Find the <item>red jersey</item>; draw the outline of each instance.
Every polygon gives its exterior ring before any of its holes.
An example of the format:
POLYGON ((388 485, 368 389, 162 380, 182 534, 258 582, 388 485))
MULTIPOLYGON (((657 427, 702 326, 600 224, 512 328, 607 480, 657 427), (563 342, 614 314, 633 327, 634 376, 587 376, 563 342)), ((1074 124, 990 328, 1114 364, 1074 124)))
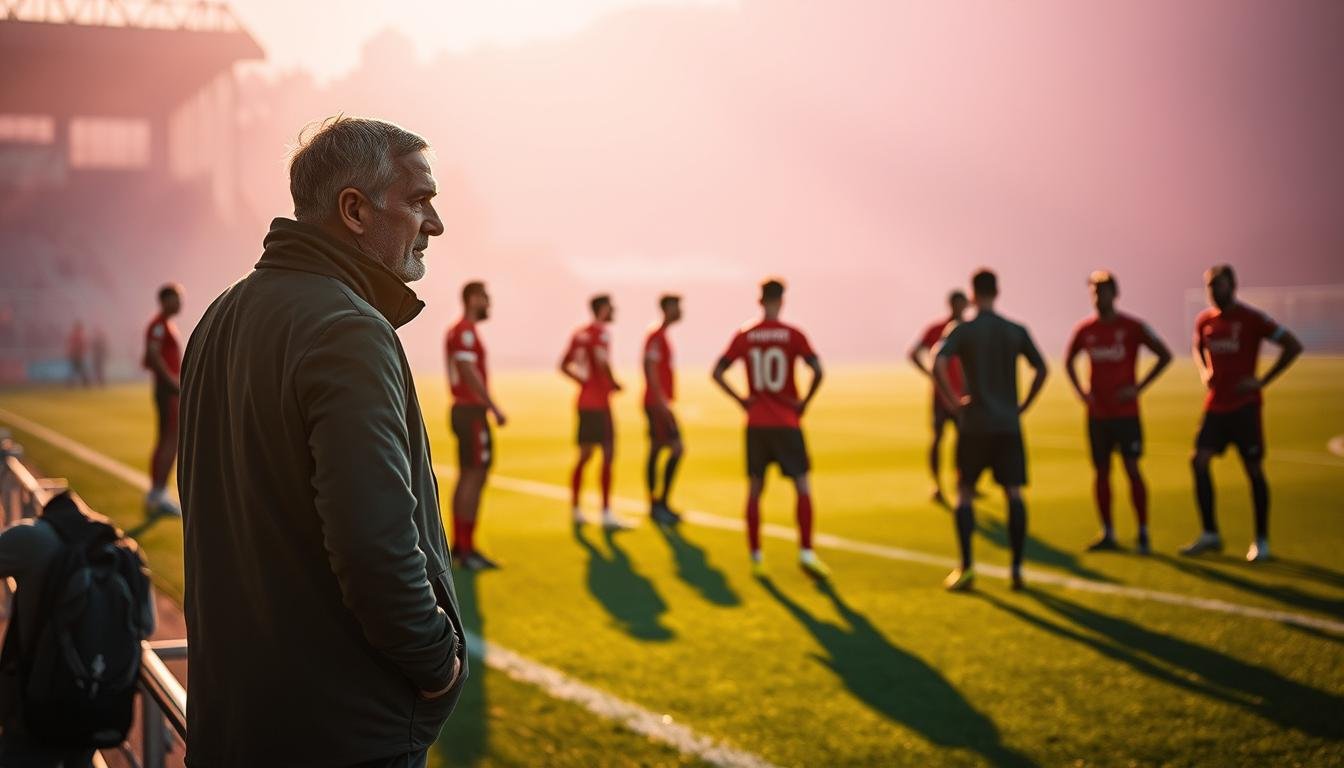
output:
POLYGON ((608 410, 610 397, 614 382, 607 372, 610 364, 610 335, 605 323, 596 321, 574 332, 564 359, 567 364, 571 363, 586 371, 578 399, 578 410, 608 410))
MULTIPOLYGON (((645 340, 644 349, 644 361, 654 363, 654 370, 660 390, 667 402, 671 402, 674 398, 673 352, 668 340, 665 327, 660 326, 650 331, 645 340)), ((646 380, 644 402, 646 406, 656 405, 656 400, 649 384, 646 368, 646 380)))
POLYGON ((1137 417, 1139 413, 1137 398, 1126 401, 1120 401, 1119 392, 1123 389, 1137 384, 1136 371, 1139 349, 1153 333, 1144 323, 1128 315, 1118 313, 1108 322, 1095 315, 1084 320, 1075 328, 1066 353, 1070 360, 1081 351, 1087 351, 1090 367, 1090 396, 1089 417, 1099 419, 1137 417))
POLYGON ((1281 327, 1261 311, 1237 302, 1225 311, 1214 308, 1205 309, 1196 319, 1194 336, 1196 344, 1202 348, 1212 375, 1205 403, 1206 410, 1215 413, 1233 411, 1262 401, 1259 390, 1243 395, 1236 391, 1237 385, 1246 378, 1255 376, 1261 342, 1266 339, 1276 340, 1282 333, 1281 327))
POLYGON ((146 345, 143 365, 148 370, 154 370, 150 363, 151 359, 151 345, 158 343, 158 355, 162 361, 165 369, 173 376, 181 375, 181 347, 179 334, 176 325, 169 319, 160 314, 155 316, 146 329, 146 345))
POLYGON ((488 385, 486 351, 476 329, 475 322, 463 316, 447 333, 445 343, 445 351, 451 392, 456 405, 486 406, 485 400, 472 389, 458 370, 458 365, 474 365, 480 376, 482 384, 488 385))
MULTIPOLYGON (((923 331, 919 344, 919 349, 927 350, 932 353, 942 339, 949 326, 955 322, 952 318, 935 321, 923 331)), ((964 393, 964 379, 962 367, 959 358, 954 356, 950 359, 948 367, 948 375, 953 393, 959 399, 964 393)), ((934 395, 937 399, 937 390, 935 385, 934 395)))
POLYGON ((800 427, 800 421, 796 406, 799 400, 795 382, 795 367, 797 359, 812 357, 816 355, 805 335, 800 330, 778 321, 763 320, 738 332, 724 353, 723 360, 732 363, 745 358, 750 395, 753 401, 747 413, 749 427, 800 427))

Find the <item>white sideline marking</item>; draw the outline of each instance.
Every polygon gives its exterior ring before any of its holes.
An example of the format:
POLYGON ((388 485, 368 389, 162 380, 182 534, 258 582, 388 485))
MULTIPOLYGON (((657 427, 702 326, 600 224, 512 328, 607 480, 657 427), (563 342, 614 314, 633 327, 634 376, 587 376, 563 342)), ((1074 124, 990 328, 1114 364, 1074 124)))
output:
MULTIPOLYGON (((1295 612, 1253 606, 1222 600, 1113 584, 1027 568, 1024 574, 1031 583, 1052 585, 1067 589, 1141 600, 1284 623, 1344 635, 1344 622, 1295 612)), ((48 428, 0 408, 0 419, 8 420, 16 426, 141 489, 148 489, 149 480, 146 475, 48 428)), ((924 552, 818 533, 814 538, 817 544, 831 549, 947 568, 956 566, 952 558, 924 552)), ((568 501, 570 491, 566 486, 491 474, 490 485, 501 489, 547 498, 568 501)), ((684 518, 694 525, 741 532, 746 527, 741 520, 689 509, 684 518)), ((793 541, 797 534, 791 528, 774 524, 764 524, 761 532, 773 538, 793 541)), ((616 509, 642 515, 647 512, 647 504, 633 499, 613 497, 616 509)), ((1005 580, 1009 577, 1008 568, 982 563, 976 566, 978 574, 1005 580)), ((434 470, 450 477, 456 471, 448 465, 436 464, 434 470)))
MULTIPOLYGON (((661 715, 581 682, 555 669, 529 659, 470 632, 465 632, 469 649, 479 657, 484 653, 485 664, 515 680, 538 688, 551 697, 580 705, 594 715, 618 722, 631 731, 668 745, 684 754, 692 755, 711 764, 728 768, 777 768, 773 764, 752 753, 730 747, 697 733, 688 726, 674 722, 670 715, 661 715)), ((0 408, 0 418, 83 461, 141 490, 149 490, 151 481, 148 475, 32 421, 0 408)))
MULTIPOLYGON (((1024 568, 1024 575, 1030 583, 1051 585, 1071 590, 1135 599, 1290 624, 1344 635, 1344 622, 1295 612, 1253 606, 1216 599, 1114 584, 1064 575, 1055 572, 1024 568)), ((851 539, 818 532, 813 538, 818 545, 831 549, 951 569, 958 563, 953 558, 909 549, 851 539)), ((502 489, 547 498, 568 501, 571 492, 564 486, 491 474, 490 485, 502 489)), ((738 532, 745 530, 745 523, 741 520, 695 510, 686 510, 683 519, 696 525, 738 532)), ((796 531, 790 527, 767 523, 762 526, 762 534, 773 538, 791 541, 796 540, 796 531)), ((613 497, 613 506, 619 511, 647 514, 647 504, 633 499, 613 497)), ((977 574, 1003 580, 1010 578, 1009 568, 980 563, 976 568, 977 574)), ((456 471, 448 465, 436 464, 435 469, 442 475, 451 475, 456 471)))
POLYGON ((693 755, 712 764, 737 768, 774 768, 773 764, 751 753, 729 747, 696 733, 688 727, 674 722, 670 716, 658 714, 587 685, 557 670, 521 656, 490 641, 484 641, 473 633, 467 632, 468 649, 479 658, 483 657, 487 666, 503 673, 514 680, 537 687, 553 698, 575 703, 597 716, 619 722, 630 730, 673 747, 683 754, 693 755))
POLYGON ((1327 442, 1327 447, 1330 452, 1340 457, 1344 457, 1344 435, 1338 435, 1327 442))

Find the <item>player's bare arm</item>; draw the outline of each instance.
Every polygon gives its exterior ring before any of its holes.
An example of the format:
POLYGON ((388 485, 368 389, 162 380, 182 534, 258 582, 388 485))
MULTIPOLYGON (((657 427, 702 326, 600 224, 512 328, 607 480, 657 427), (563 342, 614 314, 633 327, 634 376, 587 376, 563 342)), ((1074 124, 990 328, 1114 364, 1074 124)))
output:
POLYGON ((455 367, 458 375, 467 386, 485 405, 494 416, 499 426, 504 426, 507 420, 505 415, 492 398, 476 364, 465 360, 455 360, 451 362, 455 367))
POLYGON ((1019 407, 1019 413, 1025 413, 1037 397, 1042 389, 1048 373, 1048 368, 1043 359, 1038 358, 1034 360, 1029 358, 1028 361, 1032 366, 1034 370, 1034 376, 1030 387, 1026 396, 1019 407))
POLYGON ((1064 363, 1066 373, 1073 388, 1084 404, 1091 406, 1092 403, 1091 394, 1085 390, 1077 373, 1076 366, 1076 359, 1083 350, 1072 344, 1066 355, 1064 363))
MULTIPOLYGON (((932 366, 925 361, 925 354, 926 350, 921 341, 917 341, 910 349, 908 353, 908 358, 914 367, 923 374, 932 378, 933 376, 932 366)), ((928 350, 929 355, 932 356, 933 350, 928 350)))
POLYGON ((1128 388, 1118 394, 1122 400, 1129 400, 1135 398, 1158 378, 1172 362, 1173 356, 1166 344, 1149 328, 1145 324, 1142 344, 1150 350, 1157 358, 1154 364, 1134 388, 1131 395, 1128 388))
POLYGON ((1212 375, 1212 368, 1207 356, 1207 352, 1202 338, 1197 336, 1192 345, 1192 357, 1201 379, 1206 388, 1211 385, 1212 375))
POLYGON ((939 396, 953 413, 959 413, 966 403, 966 400, 959 400, 954 396, 949 374, 949 359, 942 355, 934 357, 933 374, 939 396))
POLYGON ((818 356, 814 355, 803 358, 805 363, 810 368, 812 373, 811 380, 808 391, 798 405, 797 410, 800 416, 804 413, 818 391, 823 378, 823 370, 818 356))
POLYGON ((1281 328, 1277 336, 1270 340, 1280 345, 1280 354, 1274 364, 1259 378, 1250 377, 1239 385, 1238 389, 1243 392, 1248 392, 1262 389, 1284 372, 1297 358, 1303 352, 1303 346, 1296 336, 1285 328, 1281 328))
POLYGON ((559 370, 563 375, 579 384, 581 386, 586 382, 586 378, 573 369, 574 357, 572 352, 568 352, 561 360, 559 364, 559 370))
POLYGON ((727 372, 733 362, 725 358, 717 363, 712 375, 713 379, 719 387, 735 401, 745 410, 748 409, 751 403, 749 399, 739 395, 727 381, 725 377, 727 372))

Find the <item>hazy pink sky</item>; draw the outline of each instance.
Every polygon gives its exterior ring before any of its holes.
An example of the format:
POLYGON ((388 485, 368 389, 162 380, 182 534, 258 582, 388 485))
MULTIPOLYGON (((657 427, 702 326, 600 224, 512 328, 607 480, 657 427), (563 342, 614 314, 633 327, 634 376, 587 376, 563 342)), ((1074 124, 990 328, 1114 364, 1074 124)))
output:
POLYGON ((668 5, 734 6, 737 0, 390 0, 382 3, 365 0, 324 0, 320 3, 266 0, 231 0, 235 12, 268 52, 265 68, 275 70, 306 69, 324 80, 350 72, 358 63, 360 47, 373 33, 393 27, 412 41, 418 56, 429 57, 447 51, 463 51, 486 46, 509 46, 573 34, 607 13, 637 6, 668 5))

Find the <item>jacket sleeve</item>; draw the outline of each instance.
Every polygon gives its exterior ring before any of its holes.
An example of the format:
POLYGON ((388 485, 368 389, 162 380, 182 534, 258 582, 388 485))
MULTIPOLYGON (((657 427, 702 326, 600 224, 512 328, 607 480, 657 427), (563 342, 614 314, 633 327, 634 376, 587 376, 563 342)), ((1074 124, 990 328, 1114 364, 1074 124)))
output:
POLYGON ((313 463, 312 484, 325 547, 345 603, 359 623, 367 640, 421 690, 439 690, 449 683, 458 639, 445 612, 439 607, 427 575, 426 560, 418 545, 406 415, 408 386, 392 328, 375 318, 356 315, 335 321, 300 361, 294 378, 299 407, 304 416, 313 463))

